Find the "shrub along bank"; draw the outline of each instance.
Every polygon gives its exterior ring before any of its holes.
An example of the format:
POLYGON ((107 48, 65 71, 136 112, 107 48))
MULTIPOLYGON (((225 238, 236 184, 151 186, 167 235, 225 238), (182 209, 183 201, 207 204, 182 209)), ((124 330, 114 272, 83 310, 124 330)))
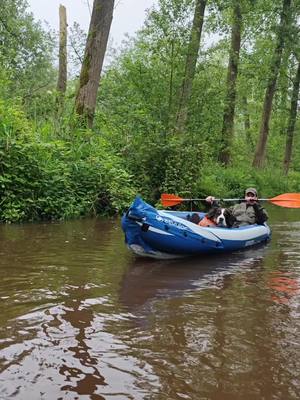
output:
POLYGON ((128 142, 125 137, 116 134, 108 127, 100 134, 97 128, 93 131, 76 128, 65 132, 62 124, 59 132, 54 133, 55 121, 42 121, 37 128, 25 115, 18 105, 0 101, 0 222, 11 222, 48 220, 74 218, 92 215, 108 215, 120 213, 129 206, 136 194, 142 195, 145 200, 157 205, 162 192, 174 193, 186 197, 204 197, 210 194, 220 197, 241 197, 246 186, 254 186, 258 188, 261 197, 271 197, 284 192, 298 192, 300 177, 300 173, 292 170, 286 178, 280 169, 272 168, 261 170, 251 169, 246 161, 240 161, 238 166, 225 168, 214 161, 205 147, 205 143, 200 145, 190 137, 169 137, 153 132, 146 137, 136 135, 135 140, 128 142))
POLYGON ((43 134, 36 132, 19 108, 0 101, 0 220, 6 222, 60 219, 91 215, 116 213, 128 206, 134 196, 135 192, 130 175, 126 171, 120 158, 114 154, 108 142, 95 133, 87 132, 75 132, 71 140, 51 140, 43 138, 43 134))

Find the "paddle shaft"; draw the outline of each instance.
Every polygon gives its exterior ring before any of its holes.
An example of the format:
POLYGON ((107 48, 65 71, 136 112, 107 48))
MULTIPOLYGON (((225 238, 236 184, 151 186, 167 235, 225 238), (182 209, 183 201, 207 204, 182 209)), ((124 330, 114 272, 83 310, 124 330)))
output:
MULTIPOLYGON (((300 193, 285 193, 272 198, 262 198, 255 201, 267 201, 271 203, 282 207, 291 208, 300 208, 300 193)), ((172 194, 163 193, 161 196, 161 201, 164 206, 173 206, 181 203, 185 201, 187 202, 198 201, 206 201, 206 198, 182 198, 176 195, 172 194)), ((223 199, 214 199, 214 201, 221 201, 230 202, 245 201, 245 198, 228 198, 223 199)))
MULTIPOLYGON (((243 198, 216 198, 212 201, 229 201, 227 202, 234 201, 245 201, 245 199, 243 198)), ((181 198, 180 201, 206 201, 206 199, 204 198, 181 198)), ((265 198, 262 198, 257 200, 258 201, 268 201, 272 199, 265 198)), ((168 200, 166 197, 164 200, 168 200)), ((172 199, 170 198, 170 200, 174 200, 172 199)), ((281 200, 284 201, 286 200, 281 200)), ((279 199, 278 201, 280 201, 279 199)))

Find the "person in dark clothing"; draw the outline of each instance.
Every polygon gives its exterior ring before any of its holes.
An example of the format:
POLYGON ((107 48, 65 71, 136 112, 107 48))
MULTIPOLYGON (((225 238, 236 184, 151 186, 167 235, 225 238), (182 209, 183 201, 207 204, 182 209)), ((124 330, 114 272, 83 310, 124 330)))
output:
MULTIPOLYGON (((233 227, 245 226, 246 225, 257 224, 261 225, 268 220, 268 215, 265 209, 259 204, 258 199, 257 190, 254 188, 247 188, 245 191, 245 196, 244 201, 229 208, 230 209, 235 220, 233 227)), ((213 207, 220 206, 215 202, 215 198, 212 196, 208 196, 205 201, 213 207)))

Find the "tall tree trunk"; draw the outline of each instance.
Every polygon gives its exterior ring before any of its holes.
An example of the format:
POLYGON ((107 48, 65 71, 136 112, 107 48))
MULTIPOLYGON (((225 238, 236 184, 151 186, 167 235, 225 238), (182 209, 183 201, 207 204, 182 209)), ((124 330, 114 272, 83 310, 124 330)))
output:
POLYGON ((171 52, 170 57, 171 61, 170 66, 170 73, 169 90, 168 109, 168 118, 167 125, 169 131, 171 127, 171 125, 172 117, 171 119, 172 110, 173 88, 174 72, 174 39, 172 39, 171 44, 171 52))
POLYGON ((219 154, 219 160, 222 164, 227 165, 230 163, 231 151, 231 147, 234 131, 234 120, 236 97, 236 82, 238 74, 238 70, 240 47, 241 40, 242 18, 241 9, 239 0, 235 0, 233 8, 233 20, 231 32, 231 46, 229 58, 227 77, 227 89, 223 119, 223 122, 221 138, 221 146, 219 154))
POLYGON ((288 173, 291 160, 293 143, 294 133, 297 115, 297 107, 299 95, 300 77, 300 60, 299 62, 297 72, 293 84, 293 88, 291 100, 291 104, 289 116, 289 120, 287 130, 287 136, 286 141, 285 154, 283 164, 283 169, 286 176, 288 173))
POLYGON ((263 167, 265 161, 266 147, 269 131, 269 123, 271 115, 273 99, 276 87, 277 79, 281 63, 282 54, 284 46, 285 38, 285 31, 288 25, 290 5, 291 5, 291 0, 283 0, 283 5, 281 13, 279 29, 277 39, 277 44, 275 50, 271 67, 270 75, 265 94, 259 137, 252 165, 257 168, 263 167))
POLYGON ((193 23, 191 33, 186 59, 185 72, 184 78, 182 84, 180 96, 179 106, 176 117, 175 132, 181 133, 184 132, 186 126, 188 109, 189 102, 191 95, 193 82, 195 74, 196 66, 200 45, 203 23, 206 4, 206 0, 196 0, 193 23))
POLYGON ((283 52, 280 70, 278 76, 278 88, 277 90, 278 94, 277 117, 280 121, 280 128, 279 132, 282 136, 286 136, 286 131, 288 119, 287 110, 289 106, 290 101, 289 96, 290 78, 288 72, 290 66, 291 50, 287 48, 283 50, 283 52))
POLYGON ((59 24, 60 28, 59 33, 59 69, 57 85, 58 97, 58 101, 61 105, 66 91, 67 79, 67 24, 66 9, 63 5, 59 5, 59 24))
POLYGON ((96 102, 101 73, 109 35, 113 14, 114 0, 94 0, 92 13, 85 51, 84 58, 81 69, 80 78, 80 85, 76 96, 75 109, 77 114, 82 117, 82 122, 91 128, 93 124, 94 114, 96 106, 96 102))
POLYGON ((250 145, 252 150, 254 150, 254 146, 253 141, 251 134, 251 130, 250 116, 249 112, 247 96, 245 94, 242 99, 243 110, 244 116, 244 126, 246 139, 247 141, 250 145))

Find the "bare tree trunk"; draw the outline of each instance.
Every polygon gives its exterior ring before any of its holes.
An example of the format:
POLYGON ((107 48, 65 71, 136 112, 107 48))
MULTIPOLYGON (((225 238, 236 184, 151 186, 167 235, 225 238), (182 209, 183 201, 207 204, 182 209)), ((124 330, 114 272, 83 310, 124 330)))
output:
POLYGON ((239 0, 235 0, 233 8, 233 21, 231 33, 231 45, 227 76, 227 89, 223 119, 223 122, 221 138, 221 146, 219 154, 219 160, 222 164, 227 165, 230 163, 231 153, 231 148, 234 131, 234 120, 236 97, 236 82, 238 74, 238 70, 240 47, 241 40, 242 18, 241 9, 239 0))
POLYGON ((191 95, 193 82, 195 74, 196 66, 200 45, 203 23, 206 4, 206 0, 196 0, 194 16, 190 39, 188 49, 185 68, 185 73, 181 89, 180 97, 179 106, 176 118, 175 131, 181 133, 185 130, 188 110, 188 106, 191 95))
POLYGON ((245 94, 242 99, 243 108, 244 116, 244 126, 246 139, 247 141, 250 145, 252 150, 254 150, 254 148, 253 137, 252 139, 250 128, 251 130, 250 116, 249 112, 247 96, 245 94))
POLYGON ((287 133, 285 153, 283 164, 283 169, 285 174, 288 174, 290 164, 292 156, 292 152, 294 133, 297 116, 297 107, 299 95, 300 77, 300 60, 299 62, 297 72, 293 84, 293 88, 291 100, 291 104, 289 116, 289 120, 287 129, 287 133))
POLYGON ((109 35, 113 14, 114 0, 94 0, 92 13, 85 51, 84 58, 81 69, 80 78, 80 86, 77 93, 75 105, 76 113, 81 116, 84 124, 91 128, 93 124, 94 114, 96 106, 96 102, 101 73, 109 35))
POLYGON ((171 51, 170 58, 171 56, 170 71, 169 91, 168 110, 168 118, 167 125, 168 129, 172 128, 170 127, 172 119, 171 117, 172 109, 173 91, 173 87, 174 67, 174 39, 172 39, 171 44, 171 51))
POLYGON ((63 5, 59 5, 59 22, 60 26, 59 35, 59 71, 58 75, 57 90, 59 95, 58 97, 62 101, 66 91, 67 79, 67 24, 66 9, 63 5))
POLYGON ((284 46, 285 36, 285 30, 287 29, 289 16, 289 11, 291 3, 291 0, 283 0, 283 5, 281 14, 280 23, 277 39, 277 44, 275 50, 271 67, 270 77, 268 83, 265 94, 259 137, 252 165, 257 168, 263 167, 265 161, 266 147, 269 131, 269 123, 271 115, 273 99, 276 87, 277 79, 281 63, 282 54, 284 46))
POLYGON ((280 135, 285 136, 286 132, 289 115, 288 116, 287 109, 289 108, 290 100, 289 96, 290 78, 288 72, 287 73, 290 63, 291 51, 292 50, 288 48, 283 50, 283 52, 280 70, 278 76, 278 83, 280 80, 280 87, 278 87, 278 111, 277 118, 279 117, 281 125, 279 131, 280 135))

